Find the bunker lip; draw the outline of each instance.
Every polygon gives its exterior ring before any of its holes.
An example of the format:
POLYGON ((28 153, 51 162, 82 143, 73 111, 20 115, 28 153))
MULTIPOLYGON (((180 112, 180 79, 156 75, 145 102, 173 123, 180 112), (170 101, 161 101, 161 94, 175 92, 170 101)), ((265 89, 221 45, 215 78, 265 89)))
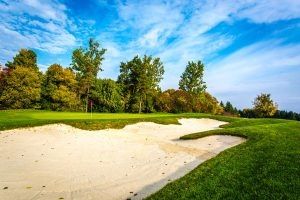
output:
POLYGON ((54 124, 31 128, 26 128, 4 131, 0 132, 0 199, 57 199, 61 198, 66 199, 141 199, 157 191, 170 182, 183 176, 201 163, 215 156, 224 150, 244 142, 245 138, 225 135, 215 135, 193 140, 179 140, 180 136, 192 133, 217 129, 226 122, 209 119, 179 119, 180 125, 165 125, 148 122, 143 122, 126 126, 122 129, 110 129, 95 131, 86 131, 62 124, 54 124))

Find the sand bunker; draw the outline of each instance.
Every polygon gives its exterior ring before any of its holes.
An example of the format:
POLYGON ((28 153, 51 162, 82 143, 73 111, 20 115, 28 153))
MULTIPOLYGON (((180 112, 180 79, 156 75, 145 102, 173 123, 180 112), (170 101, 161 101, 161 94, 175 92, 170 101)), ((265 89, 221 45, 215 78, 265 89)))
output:
POLYGON ((0 199, 83 199, 141 199, 158 190, 171 181, 183 176, 204 161, 215 156, 220 152, 243 142, 242 138, 230 136, 211 136, 195 140, 181 141, 179 137, 186 134, 214 129, 226 123, 210 119, 179 119, 180 125, 161 125, 149 122, 138 123, 133 125, 128 125, 122 129, 111 129, 95 131, 87 131, 74 128, 63 124, 49 125, 32 128, 11 130, 0 132, 0 199))

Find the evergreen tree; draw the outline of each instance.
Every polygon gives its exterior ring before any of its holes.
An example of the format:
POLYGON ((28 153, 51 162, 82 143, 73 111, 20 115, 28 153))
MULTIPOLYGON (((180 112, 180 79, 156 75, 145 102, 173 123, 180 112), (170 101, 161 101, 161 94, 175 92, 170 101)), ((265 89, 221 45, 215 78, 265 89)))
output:
POLYGON ((25 49, 21 49, 18 53, 13 59, 13 61, 10 61, 6 63, 6 66, 10 69, 12 70, 18 67, 20 67, 29 68, 34 70, 37 71, 39 70, 37 64, 37 57, 35 52, 31 50, 25 49))

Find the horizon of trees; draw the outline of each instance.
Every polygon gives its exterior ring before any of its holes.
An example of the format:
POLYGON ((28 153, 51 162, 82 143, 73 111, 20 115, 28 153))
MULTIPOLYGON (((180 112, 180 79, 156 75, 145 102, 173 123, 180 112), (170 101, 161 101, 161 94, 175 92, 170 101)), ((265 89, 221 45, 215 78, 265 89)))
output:
POLYGON ((189 61, 179 83, 180 89, 169 89, 163 92, 159 86, 160 81, 163 79, 164 67, 160 59, 146 55, 142 57, 136 56, 131 60, 120 63, 120 73, 117 80, 98 78, 106 50, 97 41, 90 39, 87 48, 80 47, 74 50, 72 54, 72 62, 68 68, 55 63, 49 66, 45 73, 40 72, 37 66, 37 57, 34 51, 27 49, 21 49, 12 60, 6 63, 6 68, 0 72, 0 109, 29 109, 27 108, 61 111, 83 111, 88 112, 92 105, 95 112, 132 112, 136 113, 165 112, 203 112, 216 114, 220 114, 224 111, 219 105, 217 99, 205 91, 206 86, 203 80, 204 65, 199 61, 189 61))
POLYGON ((60 111, 83 111, 88 112, 92 105, 94 111, 99 112, 135 112, 133 113, 168 112, 176 113, 185 112, 198 112, 229 115, 245 117, 273 117, 294 119, 299 120, 299 114, 292 112, 278 111, 277 104, 273 102, 269 94, 261 94, 255 100, 252 109, 237 110, 229 101, 224 104, 221 100, 220 104, 218 100, 206 91, 207 86, 203 79, 204 73, 204 64, 200 61, 188 61, 187 65, 179 80, 179 89, 168 89, 163 92, 159 86, 160 81, 163 79, 164 67, 160 58, 144 55, 143 57, 135 56, 132 60, 120 63, 120 73, 116 81, 111 79, 104 79, 98 78, 98 74, 102 71, 101 67, 106 51, 97 41, 90 39, 87 48, 80 47, 74 50, 72 54, 72 62, 70 67, 64 67, 55 63, 49 66, 45 73, 40 72, 37 63, 37 57, 34 51, 27 49, 21 49, 12 60, 6 63, 6 67, 0 71, 0 109, 42 109, 60 111))

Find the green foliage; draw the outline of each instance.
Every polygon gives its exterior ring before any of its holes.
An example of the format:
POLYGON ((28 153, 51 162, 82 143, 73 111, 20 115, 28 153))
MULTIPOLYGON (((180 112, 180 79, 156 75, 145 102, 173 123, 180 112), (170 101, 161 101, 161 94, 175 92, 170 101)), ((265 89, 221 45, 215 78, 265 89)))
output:
POLYGON ((161 112, 171 112, 175 113, 192 112, 199 112, 206 113, 221 114, 223 111, 222 107, 221 107, 216 99, 208 93, 204 92, 200 94, 192 94, 188 92, 181 90, 177 90, 171 89, 163 92, 158 95, 156 101, 156 109, 161 112))
POLYGON ((193 108, 192 101, 191 103, 192 95, 185 91, 181 90, 179 90, 169 89, 159 94, 156 100, 156 109, 161 112, 184 113, 182 112, 192 112, 193 108))
POLYGON ((78 96, 76 92, 77 90, 77 83, 75 75, 71 69, 65 69, 58 64, 52 64, 47 70, 44 78, 42 90, 42 95, 43 99, 42 103, 42 107, 47 109, 56 110, 75 110, 78 108, 79 102, 78 96))
POLYGON ((7 62, 5 69, 0 72, 0 109, 19 108, 29 108, 38 107, 40 102, 43 109, 62 110, 80 110, 81 104, 85 104, 85 110, 88 111, 88 104, 89 100, 93 100, 95 110, 101 112, 144 112, 148 113, 157 112, 171 112, 175 113, 190 112, 197 112, 230 115, 252 118, 257 117, 272 117, 299 120, 299 114, 293 112, 277 111, 277 106, 271 99, 269 94, 262 94, 255 99, 253 109, 246 109, 239 111, 229 102, 218 104, 217 99, 205 91, 207 86, 203 80, 204 70, 204 64, 200 61, 188 63, 179 83, 180 89, 176 90, 171 89, 161 93, 159 83, 162 79, 164 72, 163 65, 159 58, 144 55, 144 57, 135 56, 131 61, 121 63, 120 68, 120 74, 116 83, 112 80, 97 80, 97 73, 102 70, 101 67, 106 49, 101 48, 97 41, 90 39, 88 48, 78 48, 73 51, 71 69, 64 69, 60 65, 54 64, 48 69, 44 77, 41 76, 36 63, 37 58, 34 51, 26 49, 21 49, 11 62, 7 62), (42 81, 42 91, 40 87, 42 81), (28 76, 24 74, 28 72, 28 76))
POLYGON ((146 110, 146 103, 148 96, 154 94, 159 88, 158 84, 162 79, 164 72, 163 65, 159 58, 154 58, 145 55, 143 58, 136 56, 130 61, 126 62, 127 63, 122 62, 120 68, 120 74, 118 78, 118 82, 122 87, 122 91, 126 105, 125 106, 125 110, 131 112, 137 112, 141 113, 142 110, 146 110))
POLYGON ((225 107, 223 101, 221 101, 220 104, 220 105, 223 109, 225 107))
POLYGON ((239 114, 239 112, 237 108, 235 107, 233 107, 233 106, 228 100, 224 106, 224 104, 221 100, 220 106, 223 108, 224 112, 224 115, 233 115, 238 116, 239 114))
POLYGON ((51 93, 51 97, 53 101, 51 104, 50 108, 53 110, 75 110, 78 108, 79 102, 77 98, 76 93, 71 91, 67 86, 61 85, 51 93))
POLYGON ((74 69, 77 73, 77 78, 79 82, 79 92, 81 96, 82 99, 85 98, 86 108, 86 112, 88 108, 88 101, 90 93, 90 90, 93 85, 98 73, 101 69, 101 65, 104 58, 103 56, 106 51, 106 49, 100 48, 100 44, 96 41, 90 38, 89 42, 89 46, 87 49, 81 48, 76 49, 73 51, 72 60, 72 69, 74 69))
POLYGON ((5 88, 5 83, 6 85, 5 81, 5 78, 9 72, 10 71, 12 71, 7 68, 4 69, 3 68, 0 72, 0 97, 2 93, 5 88))
POLYGON ((197 94, 199 94, 205 91, 206 90, 206 86, 204 80, 203 82, 204 65, 201 61, 195 62, 191 61, 193 62, 188 62, 188 65, 187 65, 185 70, 181 76, 181 79, 179 83, 179 88, 190 93, 197 94))
POLYGON ((284 119, 295 120, 300 121, 300 113, 293 112, 293 111, 277 110, 275 114, 271 117, 275 118, 284 119))
POLYGON ((14 57, 12 62, 7 62, 6 65, 9 69, 15 69, 18 67, 30 68, 34 70, 38 71, 37 61, 37 57, 35 52, 31 50, 25 49, 21 49, 18 54, 14 57))
POLYGON ((252 109, 246 108, 241 111, 239 111, 240 116, 246 118, 256 118, 256 114, 254 110, 252 109))
POLYGON ((116 82, 110 79, 97 79, 95 82, 94 86, 91 93, 91 99, 93 100, 94 106, 93 104, 93 109, 94 111, 105 112, 122 112, 124 109, 124 103, 122 99, 121 93, 121 89, 120 88, 116 82))
POLYGON ((216 114, 221 114, 223 113, 223 109, 219 104, 218 100, 210 94, 208 92, 204 92, 193 98, 195 99, 194 102, 196 103, 194 111, 197 112, 209 113, 216 114))
POLYGON ((3 83, 4 87, 1 93, 0 100, 0 105, 1 109, 21 109, 32 108, 36 107, 40 99, 41 87, 41 74, 35 70, 31 68, 27 67, 16 67, 8 73, 3 77, 3 83))
POLYGON ((257 117, 269 117, 273 116, 276 112, 278 107, 276 103, 274 103, 272 99, 270 94, 262 94, 257 96, 253 103, 254 107, 253 109, 256 114, 257 117))

